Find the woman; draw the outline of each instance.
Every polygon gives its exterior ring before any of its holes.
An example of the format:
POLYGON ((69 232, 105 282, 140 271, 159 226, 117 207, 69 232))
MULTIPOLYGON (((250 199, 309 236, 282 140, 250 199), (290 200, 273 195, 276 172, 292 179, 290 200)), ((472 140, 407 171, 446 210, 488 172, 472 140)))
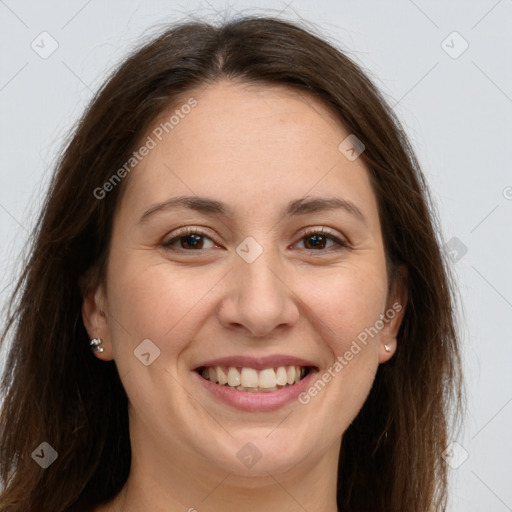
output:
POLYGON ((460 405, 460 357, 454 318, 454 288, 436 236, 436 224, 423 175, 400 124, 366 75, 340 51, 300 25, 269 18, 245 17, 217 27, 198 22, 173 26, 132 54, 110 77, 88 108, 64 149, 35 232, 33 248, 17 287, 3 339, 11 332, 13 342, 3 380, 4 400, 1 419, 1 511, 65 511, 126 512, 152 510, 249 511, 438 511, 447 509, 447 467, 442 455, 449 441, 450 420, 460 405))

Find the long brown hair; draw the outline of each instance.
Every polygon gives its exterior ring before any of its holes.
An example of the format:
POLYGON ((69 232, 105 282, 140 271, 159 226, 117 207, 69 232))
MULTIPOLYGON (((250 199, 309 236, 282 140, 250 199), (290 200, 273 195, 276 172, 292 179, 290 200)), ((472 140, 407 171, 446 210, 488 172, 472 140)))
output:
POLYGON ((408 273, 408 302, 398 337, 397 352, 388 363, 380 365, 372 388, 363 408, 343 435, 339 461, 338 505, 343 511, 404 512, 437 512, 445 510, 447 501, 447 467, 442 455, 449 441, 451 421, 460 416, 462 383, 458 336, 455 321, 455 286, 440 246, 439 225, 424 178, 401 124, 374 85, 352 60, 310 28, 274 18, 253 16, 230 20, 217 27, 201 21, 187 21, 170 27, 135 51, 116 69, 95 96, 63 148, 34 233, 30 252, 15 288, 1 341, 12 340, 2 381, 3 401, 0 420, 0 477, 4 488, 0 498, 0 512, 58 512, 87 509, 112 499, 124 485, 131 467, 127 401, 114 361, 103 362, 92 356, 81 315, 83 292, 81 280, 91 268, 103 279, 114 213, 129 175, 102 200, 94 195, 130 157, 152 122, 189 90, 224 78, 263 84, 283 84, 323 99, 351 134, 355 134, 367 147, 361 156, 368 167, 379 210, 386 253, 393 270, 403 265, 408 273), (45 470, 33 461, 32 452, 45 440, 58 452, 58 460, 45 470))

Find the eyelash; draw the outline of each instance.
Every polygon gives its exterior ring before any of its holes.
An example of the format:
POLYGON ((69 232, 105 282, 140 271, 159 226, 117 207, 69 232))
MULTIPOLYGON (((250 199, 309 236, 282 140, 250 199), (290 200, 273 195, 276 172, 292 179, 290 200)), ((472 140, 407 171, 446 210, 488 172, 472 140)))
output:
MULTIPOLYGON (((190 253, 193 252, 199 253, 208 249, 191 250, 179 248, 177 249, 171 247, 173 244, 181 239, 194 234, 206 237, 211 239, 211 237, 204 231, 198 228, 188 227, 179 232, 172 238, 162 244, 163 247, 168 250, 186 252, 190 253)), ((334 251, 350 249, 349 245, 335 236, 328 230, 324 228, 315 228, 303 233, 299 241, 301 241, 309 236, 317 234, 323 235, 328 239, 329 239, 339 246, 334 251)), ((332 249, 315 250, 313 249, 303 249, 311 253, 322 253, 331 252, 332 249)))

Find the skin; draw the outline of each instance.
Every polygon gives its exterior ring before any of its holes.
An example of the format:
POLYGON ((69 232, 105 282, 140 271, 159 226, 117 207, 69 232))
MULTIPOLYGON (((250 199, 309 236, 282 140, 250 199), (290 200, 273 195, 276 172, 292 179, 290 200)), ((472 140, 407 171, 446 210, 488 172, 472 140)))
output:
POLYGON ((199 103, 133 170, 115 217, 105 283, 98 283, 83 300, 83 320, 90 336, 102 338, 104 352, 95 355, 105 361, 114 359, 129 399, 132 468, 126 485, 111 502, 95 512, 176 511, 336 511, 336 477, 341 437, 366 400, 379 364, 389 361, 396 349, 396 337, 405 308, 394 316, 306 406, 295 401, 273 412, 244 412, 216 400, 193 377, 192 369, 207 359, 224 356, 288 354, 314 361, 323 374, 353 341, 396 303, 406 305, 405 284, 397 280, 389 295, 384 250, 376 199, 362 158, 350 162, 337 148, 349 134, 318 99, 281 86, 259 86, 224 81, 186 93, 182 104, 192 95, 199 103), (160 211, 139 224, 139 218, 152 205, 180 195, 206 196, 227 203, 234 211, 234 217, 219 218, 185 209, 160 211), (306 197, 338 197, 353 202, 363 213, 366 223, 340 208, 286 218, 280 212, 289 201, 306 197), (190 239, 174 242, 175 251, 161 246, 186 225, 205 230, 201 251, 185 245, 190 239), (264 250, 252 264, 241 258, 235 248, 248 236, 252 236, 264 250), (347 249, 328 239, 317 249, 303 231, 307 228, 327 228, 331 234, 349 245, 347 249), (149 339, 160 349, 160 356, 146 367, 133 353, 144 339, 149 339), (263 456, 249 469, 236 456, 245 443, 252 442, 263 456))

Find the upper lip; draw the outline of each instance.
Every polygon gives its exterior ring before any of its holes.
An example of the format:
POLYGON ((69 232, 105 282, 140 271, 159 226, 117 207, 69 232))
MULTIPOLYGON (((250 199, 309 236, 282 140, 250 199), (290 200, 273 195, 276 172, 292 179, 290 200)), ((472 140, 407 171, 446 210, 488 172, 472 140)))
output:
POLYGON ((274 355, 261 357, 245 356, 229 356, 208 360, 195 367, 194 370, 204 367, 213 367, 217 366, 228 367, 241 367, 252 368, 257 370, 261 370, 269 368, 276 368, 282 366, 292 366, 311 367, 316 368, 316 365, 312 362, 298 357, 287 355, 281 355, 274 355))

